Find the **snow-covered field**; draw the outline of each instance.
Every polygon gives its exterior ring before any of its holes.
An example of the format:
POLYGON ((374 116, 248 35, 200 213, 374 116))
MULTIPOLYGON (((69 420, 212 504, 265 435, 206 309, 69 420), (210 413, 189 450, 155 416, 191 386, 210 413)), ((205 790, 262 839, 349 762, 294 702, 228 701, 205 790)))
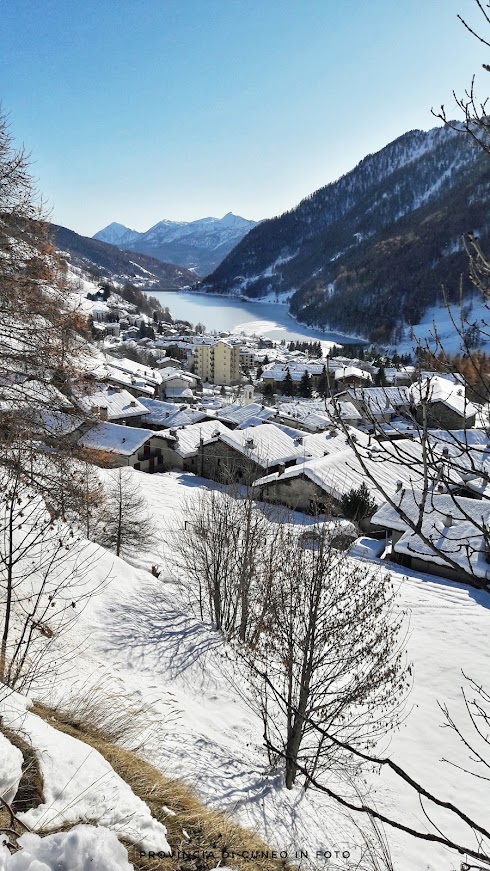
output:
MULTIPOLYGON (((150 476, 127 469, 127 474, 137 476, 139 488, 145 494, 158 528, 154 545, 129 565, 103 549, 93 570, 99 588, 62 644, 80 648, 67 676, 53 674, 51 682, 36 692, 48 704, 66 702, 73 694, 85 695, 91 686, 102 688, 109 698, 125 698, 130 706, 144 709, 145 757, 166 774, 184 779, 210 804, 258 832, 271 847, 286 851, 292 860, 299 849, 308 851, 315 867, 326 867, 326 861, 316 857, 317 851, 346 851, 359 856, 360 837, 341 809, 327 797, 312 790, 284 790, 277 774, 268 770, 261 740, 262 726, 243 683, 233 679, 233 667, 217 634, 187 613, 185 591, 172 580, 171 537, 188 514, 187 502, 202 488, 213 486, 208 482, 180 472, 150 476), (164 569, 158 580, 149 571, 156 563, 164 569)), ((439 704, 447 704, 452 715, 466 726, 467 716, 461 694, 462 671, 488 686, 489 604, 483 594, 459 584, 414 573, 408 577, 398 570, 392 573, 399 590, 400 606, 411 611, 408 650, 414 669, 414 684, 403 725, 386 740, 384 750, 436 795, 459 804, 485 824, 490 806, 488 783, 442 761, 443 756, 468 768, 468 755, 454 733, 442 727, 443 717, 439 704)), ((365 779, 368 799, 407 825, 427 830, 424 807, 390 775, 369 772, 365 779)), ((396 871, 457 869, 461 858, 436 845, 414 840, 398 832, 387 830, 396 871)), ((444 811, 433 818, 451 835, 473 843, 464 825, 448 828, 444 811)))

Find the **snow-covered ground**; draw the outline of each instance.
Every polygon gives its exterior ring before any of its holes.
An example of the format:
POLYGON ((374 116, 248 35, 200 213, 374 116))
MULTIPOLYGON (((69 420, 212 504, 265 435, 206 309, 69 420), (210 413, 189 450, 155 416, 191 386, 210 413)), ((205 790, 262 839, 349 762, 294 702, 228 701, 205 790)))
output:
MULTIPOLYGON (((218 634, 187 613, 185 591, 171 579, 172 536, 190 512, 188 501, 211 483, 180 472, 150 476, 128 469, 147 498, 157 526, 154 546, 138 557, 131 566, 102 549, 93 571, 100 588, 62 643, 80 647, 68 681, 53 673, 52 682, 37 691, 46 703, 66 703, 71 694, 86 694, 90 687, 103 687, 109 697, 125 697, 132 706, 145 709, 145 757, 165 773, 188 781, 208 803, 258 832, 271 847, 287 851, 291 860, 299 849, 308 850, 315 867, 323 867, 323 860, 315 858, 317 851, 345 850, 356 856, 361 839, 337 804, 314 790, 284 790, 278 775, 268 769, 262 745, 262 725, 243 683, 233 679, 233 669, 218 634), (158 579, 149 573, 155 563, 164 569, 158 579)), ((400 570, 393 571, 401 606, 411 613, 407 652, 413 662, 414 684, 404 722, 382 748, 414 777, 442 798, 460 803, 484 825, 490 809, 488 784, 440 760, 444 756, 464 767, 469 767, 465 749, 449 729, 442 729, 443 716, 439 704, 447 704, 453 717, 467 725, 467 715, 461 693, 462 671, 487 686, 490 608, 483 594, 459 584, 414 573, 408 576, 400 570)), ((396 871, 458 869, 459 857, 438 846, 387 829, 396 871)), ((369 800, 407 824, 426 830, 425 808, 391 776, 371 772, 365 776, 369 800)), ((452 835, 474 843, 463 825, 449 828, 443 811, 433 818, 452 835)))
POLYGON ((48 835, 43 838, 34 833, 27 832, 17 839, 21 849, 12 856, 7 847, 0 844, 0 871, 58 871, 63 868, 72 871, 132 871, 133 867, 128 861, 127 849, 118 841, 114 833, 100 826, 78 825, 67 831, 48 835))
MULTIPOLYGON (((39 717, 28 710, 29 699, 0 686, 0 716, 3 724, 23 737, 37 751, 43 784, 43 802, 36 807, 16 814, 30 829, 53 829, 67 822, 75 823, 81 820, 93 821, 127 839, 143 850, 158 850, 170 854, 164 826, 152 818, 148 807, 115 772, 110 764, 95 749, 71 736, 60 732, 39 717)), ((17 749, 9 745, 6 756, 13 761, 11 783, 0 766, 0 796, 9 801, 9 789, 15 779, 20 780, 18 759, 13 752, 17 749), (8 783, 4 794, 1 786, 3 779, 8 783)), ((4 748, 0 742, 0 751, 4 748)))
POLYGON ((396 345, 397 354, 412 353, 417 343, 424 345, 427 339, 431 348, 435 347, 434 335, 436 330, 439 341, 446 353, 453 355, 461 352, 461 338, 458 333, 466 330, 470 324, 476 323, 483 326, 481 336, 481 350, 488 353, 490 349, 490 331, 488 327, 490 320, 490 312, 488 306, 476 294, 473 299, 465 303, 466 323, 461 324, 461 309, 458 303, 447 306, 442 302, 427 309, 420 322, 411 329, 406 328, 403 340, 396 345))

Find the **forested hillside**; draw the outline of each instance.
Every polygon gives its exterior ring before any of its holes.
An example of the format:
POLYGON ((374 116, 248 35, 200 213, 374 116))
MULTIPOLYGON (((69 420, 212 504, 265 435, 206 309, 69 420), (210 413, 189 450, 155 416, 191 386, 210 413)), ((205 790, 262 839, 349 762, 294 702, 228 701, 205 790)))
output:
POLYGON ((303 200, 295 209, 255 227, 202 285, 206 292, 243 293, 256 299, 270 292, 291 291, 291 312, 304 322, 326 328, 346 330, 374 339, 395 339, 403 323, 416 322, 428 305, 437 301, 443 283, 451 294, 459 288, 459 274, 465 271, 465 257, 460 236, 469 229, 486 236, 490 177, 485 161, 465 137, 448 128, 436 128, 427 132, 412 130, 377 153, 366 157, 354 170, 303 200))
POLYGON ((111 244, 80 235, 66 228, 51 224, 50 229, 55 247, 63 254, 68 254, 71 263, 101 278, 131 283, 156 290, 173 290, 188 286, 195 281, 195 274, 184 267, 161 261, 147 255, 134 252, 129 253, 111 244))

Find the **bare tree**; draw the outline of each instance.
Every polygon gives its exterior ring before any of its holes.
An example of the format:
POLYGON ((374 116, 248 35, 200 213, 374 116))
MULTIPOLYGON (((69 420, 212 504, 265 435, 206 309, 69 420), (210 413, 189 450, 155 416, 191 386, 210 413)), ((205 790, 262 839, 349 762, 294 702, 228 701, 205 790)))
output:
MULTIPOLYGON (((426 828, 408 824, 403 815, 379 811, 372 800, 366 798, 356 786, 348 794, 343 783, 337 783, 330 777, 325 777, 319 772, 311 776, 303 759, 298 759, 297 768, 309 781, 311 787, 327 795, 352 814, 354 820, 368 817, 372 823, 394 829, 427 843, 439 844, 464 856, 467 861, 460 865, 462 869, 482 868, 471 863, 472 859, 490 865, 490 829, 465 810, 465 782, 460 802, 456 803, 440 796, 410 774, 407 765, 401 765, 391 758, 363 749, 307 716, 307 722, 318 735, 318 740, 324 739, 336 746, 339 751, 361 764, 374 765, 381 775, 386 772, 415 797, 426 821, 426 828)), ((487 780, 490 764, 488 727, 490 722, 490 696, 487 690, 465 676, 467 688, 461 687, 470 726, 457 722, 446 704, 440 706, 444 716, 444 724, 458 735, 468 754, 468 766, 454 765, 462 772, 487 780)), ((271 690, 284 706, 288 697, 277 687, 271 684, 271 690)), ((286 750, 278 743, 270 748, 286 762, 286 750)))
POLYGON ((75 526, 70 525, 70 515, 74 514, 76 489, 69 473, 66 418, 73 416, 77 422, 83 415, 73 404, 73 387, 80 379, 78 359, 84 348, 85 321, 66 301, 66 265, 61 262, 50 243, 47 226, 30 174, 28 157, 24 149, 15 147, 4 112, 0 112, 0 525, 0 680, 14 686, 24 686, 40 675, 45 651, 77 614, 87 594, 89 556, 75 526))
POLYGON ((52 420, 57 415, 81 414, 71 401, 74 386, 81 378, 78 359, 84 348, 84 339, 87 334, 85 319, 66 302, 66 269, 50 243, 47 224, 43 219, 42 205, 38 204, 29 169, 29 160, 23 148, 16 149, 5 115, 0 111, 0 398, 2 405, 0 440, 6 443, 13 433, 14 440, 23 432, 29 440, 34 432, 40 440, 47 435, 54 439, 52 420))
MULTIPOLYGON (((476 146, 485 152, 490 154, 490 120, 487 114, 488 98, 479 99, 475 90, 475 76, 473 75, 470 85, 460 97, 453 90, 453 97, 461 115, 461 121, 457 122, 450 119, 443 104, 439 110, 432 109, 432 114, 446 125, 470 138, 476 146)), ((466 19, 458 15, 459 20, 465 28, 478 42, 490 48, 490 41, 470 25, 466 19)), ((482 24, 486 26, 490 25, 490 16, 488 12, 489 6, 481 0, 474 0, 482 18, 482 24)), ((481 68, 490 73, 490 65, 484 63, 481 68)))
POLYGON ((334 547, 337 525, 319 522, 301 535, 290 516, 275 509, 258 508, 247 491, 239 496, 213 489, 187 505, 185 527, 174 534, 173 549, 202 619, 210 620, 234 645, 254 686, 253 695, 263 720, 265 741, 272 763, 277 762, 276 745, 285 750, 285 785, 291 789, 299 771, 297 763, 300 758, 310 775, 327 767, 338 773, 345 768, 345 760, 332 743, 319 737, 308 721, 329 724, 334 732, 367 747, 394 722, 394 713, 409 684, 401 643, 402 613, 395 610, 390 577, 367 572, 334 547))
POLYGON ((271 522, 270 511, 257 509, 250 488, 225 490, 210 490, 187 502, 185 524, 174 534, 173 545, 176 566, 191 583, 190 598, 196 604, 201 619, 208 620, 230 639, 236 636, 242 641, 254 645, 264 621, 264 612, 267 607, 277 550, 276 546, 279 536, 279 526, 271 522))
POLYGON ((50 510, 41 495, 27 483, 20 461, 0 466, 0 681, 12 687, 23 688, 42 676, 47 648, 76 619, 85 600, 93 591, 90 586, 90 570, 93 554, 74 527, 62 519, 59 510, 50 510))
POLYGON ((140 489, 137 474, 132 475, 129 469, 118 468, 108 472, 104 494, 105 499, 101 516, 102 524, 101 533, 97 535, 99 542, 114 550, 117 556, 129 556, 134 555, 135 551, 143 550, 154 542, 156 532, 153 521, 149 513, 147 502, 140 489))
POLYGON ((255 689, 254 698, 260 699, 266 746, 272 762, 278 762, 277 749, 285 764, 285 786, 291 789, 299 774, 304 774, 306 786, 312 777, 325 770, 345 778, 352 760, 329 738, 330 734, 363 748, 373 747, 378 738, 394 726, 397 711, 410 685, 409 674, 403 654, 402 637, 403 612, 396 610, 392 585, 388 575, 364 570, 331 544, 336 534, 329 524, 316 524, 314 534, 305 539, 290 526, 283 525, 280 546, 276 553, 276 574, 271 588, 265 627, 253 651, 245 654, 255 689), (321 723, 324 731, 320 734, 317 728, 321 723))

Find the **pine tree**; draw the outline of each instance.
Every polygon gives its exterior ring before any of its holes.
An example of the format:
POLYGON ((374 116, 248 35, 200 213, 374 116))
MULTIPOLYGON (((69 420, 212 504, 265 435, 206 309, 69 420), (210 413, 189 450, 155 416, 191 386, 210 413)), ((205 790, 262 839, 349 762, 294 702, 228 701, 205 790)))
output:
POLYGON ((324 398, 330 395, 330 386, 326 366, 324 365, 317 387, 317 390, 320 396, 324 398))
POLYGON ((289 368, 287 368, 285 378, 283 384, 283 394, 287 396, 293 396, 295 393, 295 387, 291 375, 289 368))
POLYGON ((301 379, 298 392, 302 398, 311 398, 312 394, 312 383, 311 378, 307 370, 305 370, 301 379))

